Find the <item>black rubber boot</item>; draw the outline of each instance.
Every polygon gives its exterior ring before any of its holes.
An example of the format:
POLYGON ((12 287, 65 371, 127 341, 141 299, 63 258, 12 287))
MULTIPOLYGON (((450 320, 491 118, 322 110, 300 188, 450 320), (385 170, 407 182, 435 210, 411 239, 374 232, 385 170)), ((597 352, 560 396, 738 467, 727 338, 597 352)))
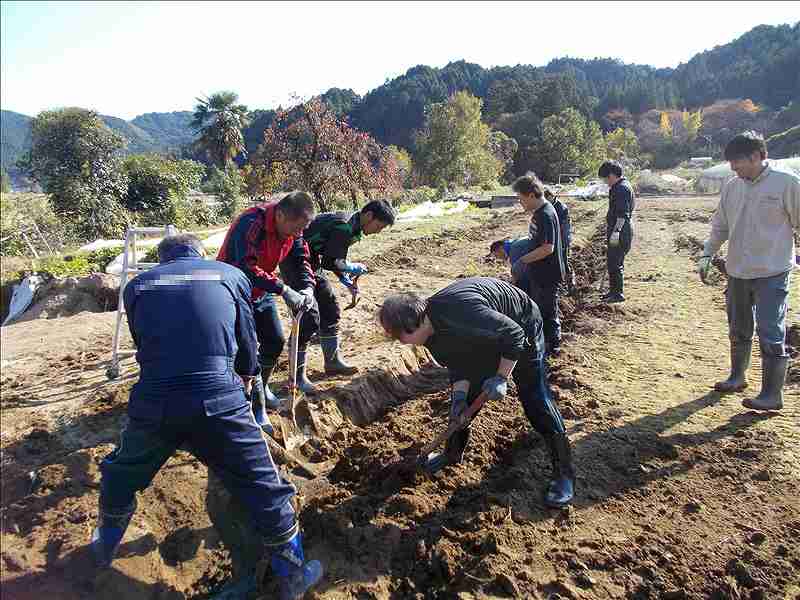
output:
POLYGON ((358 372, 357 368, 344 362, 341 358, 339 352, 339 339, 337 334, 327 336, 320 336, 320 344, 323 351, 325 367, 325 373, 328 375, 351 375, 358 372))
POLYGON ((285 399, 277 396, 272 392, 269 386, 269 381, 275 369, 275 362, 261 362, 261 376, 264 392, 265 405, 268 410, 278 410, 285 399))
POLYGON ((724 393, 728 393, 740 391, 748 387, 746 373, 750 365, 751 359, 752 342, 733 342, 732 340, 730 349, 731 363, 730 375, 727 379, 716 383, 714 387, 717 391, 724 393))
POLYGON ((547 506, 553 508, 560 508, 572 502, 574 496, 575 474, 571 456, 571 449, 568 437, 563 433, 551 435, 547 440, 547 444, 550 451, 553 468, 553 477, 548 486, 544 501, 547 506))
POLYGON ((117 549, 123 537, 137 506, 135 497, 132 503, 128 508, 116 511, 104 510, 101 505, 98 509, 98 518, 97 525, 92 534, 91 546, 97 568, 106 568, 110 566, 114 558, 117 549))
POLYGON ((758 396, 752 399, 747 399, 742 402, 743 406, 750 409, 769 411, 780 410, 783 406, 783 388, 788 368, 789 357, 762 356, 762 388, 758 396))

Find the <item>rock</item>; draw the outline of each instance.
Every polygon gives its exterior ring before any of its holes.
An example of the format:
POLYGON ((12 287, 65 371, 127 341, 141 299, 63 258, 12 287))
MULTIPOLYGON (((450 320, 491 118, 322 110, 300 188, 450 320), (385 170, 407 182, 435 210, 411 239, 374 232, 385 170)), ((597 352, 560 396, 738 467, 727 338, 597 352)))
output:
POLYGON ((581 587, 585 589, 591 588, 595 585, 596 581, 585 572, 581 572, 574 576, 576 583, 581 587))
POLYGON ((695 501, 689 501, 684 507, 685 512, 690 514, 694 514, 702 511, 704 507, 702 503, 695 501))
POLYGON ((754 472, 751 476, 751 478, 756 481, 768 481, 771 479, 771 475, 769 471, 765 469, 754 472))
POLYGON ((672 590, 666 591, 661 594, 661 600, 685 600, 687 597, 686 591, 683 589, 672 590))
POLYGON ((766 536, 763 532, 757 531, 750 535, 748 541, 753 544, 758 545, 762 544, 766 540, 766 536))
POLYGON ((502 573, 497 575, 494 582, 496 586, 510 596, 514 598, 520 597, 520 593, 519 588, 512 578, 504 573, 502 573))

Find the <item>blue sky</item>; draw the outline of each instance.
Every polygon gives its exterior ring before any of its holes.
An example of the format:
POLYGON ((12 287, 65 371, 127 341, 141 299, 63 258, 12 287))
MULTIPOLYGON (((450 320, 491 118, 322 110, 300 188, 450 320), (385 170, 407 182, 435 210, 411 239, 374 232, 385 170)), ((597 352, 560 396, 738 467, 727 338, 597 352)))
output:
POLYGON ((800 18, 800 2, 637 2, 539 3, 467 2, 423 3, 365 2, 361 3, 153 2, 18 2, 3 0, 0 43, 1 76, 0 105, 5 109, 32 115, 47 108, 81 106, 128 119, 142 113, 192 109, 196 97, 224 89, 235 90, 250 108, 270 108, 291 102, 292 97, 309 97, 332 87, 350 87, 361 95, 419 63, 440 67, 454 60, 464 59, 487 67, 512 64, 545 65, 552 57, 610 57, 660 67, 675 67, 696 53, 728 42, 759 24, 796 23, 800 18))

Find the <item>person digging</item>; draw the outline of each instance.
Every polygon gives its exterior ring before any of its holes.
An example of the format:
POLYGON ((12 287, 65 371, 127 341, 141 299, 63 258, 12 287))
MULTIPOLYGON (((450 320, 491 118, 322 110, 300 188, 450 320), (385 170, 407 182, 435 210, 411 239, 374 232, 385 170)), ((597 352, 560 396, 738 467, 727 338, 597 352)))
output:
POLYGON ((514 269, 514 265, 518 262, 521 257, 532 251, 532 241, 527 237, 514 239, 506 238, 492 242, 489 248, 489 253, 486 258, 491 257, 504 262, 509 266, 513 282, 519 288, 527 292, 530 286, 527 270, 514 269), (520 277, 519 281, 515 277, 520 277))
POLYGON ((309 253, 301 235, 314 216, 314 199, 306 192, 297 191, 288 194, 276 203, 260 204, 243 211, 231 225, 216 260, 230 264, 240 269, 252 284, 255 326, 259 344, 260 375, 253 380, 251 399, 257 422, 270 434, 271 429, 265 408, 277 410, 282 402, 269 388, 269 381, 286 341, 275 301, 278 296, 283 298, 292 314, 303 313, 302 319, 305 326, 299 340, 297 366, 298 389, 313 387, 306 377, 306 346, 319 325, 319 312, 314 299, 315 281, 308 259, 309 253), (294 288, 284 283, 276 274, 279 265, 288 258, 294 277, 294 288), (296 241, 303 251, 291 253, 296 241))
MULTIPOLYGON (((412 293, 400 293, 387 297, 380 308, 378 318, 387 335, 404 344, 425 346, 437 362, 447 368, 452 386, 450 413, 451 424, 482 391, 493 401, 502 401, 507 393, 509 375, 513 377, 524 412, 531 424, 546 440, 553 466, 553 474, 545 493, 545 504, 551 507, 561 507, 571 502, 574 496, 575 476, 570 445, 561 416, 547 382, 542 318, 536 305, 526 293, 508 282, 486 277, 471 277, 453 283, 426 299, 412 293)), ((461 463, 470 435, 469 424, 449 437, 444 453, 433 453, 423 458, 425 469, 434 474, 446 466, 461 463)))
POLYGON ((722 189, 719 205, 712 219, 711 231, 698 264, 699 277, 705 284, 714 254, 728 241, 728 252, 725 264, 728 280, 726 303, 730 344, 731 370, 728 378, 715 384, 716 390, 725 393, 741 391, 747 387, 746 373, 750 365, 754 327, 759 339, 762 359, 762 384, 760 393, 754 398, 742 401, 743 407, 759 410, 780 410, 783 406, 783 391, 789 360, 785 342, 790 276, 795 260, 793 232, 800 230, 800 177, 792 173, 778 170, 767 161, 767 149, 763 138, 754 132, 745 132, 734 137, 725 148, 725 157, 737 176, 727 182, 722 189))
MULTIPOLYGON (((319 313, 319 339, 324 358, 325 375, 353 375, 358 369, 348 364, 342 359, 340 351, 339 325, 341 318, 341 310, 335 293, 324 272, 332 272, 351 293, 354 306, 358 292, 358 278, 369 271, 363 263, 347 261, 348 249, 363 237, 376 234, 395 223, 395 212, 386 200, 372 200, 355 213, 339 212, 323 213, 316 216, 305 229, 302 238, 296 239, 288 258, 281 265, 281 275, 290 286, 300 288, 307 285, 302 271, 298 272, 298 266, 309 262, 314 273, 313 291, 319 313), (306 245, 309 253, 306 259, 306 245)), ((314 393, 315 387, 304 377, 298 379, 298 386, 304 393, 314 393)), ((303 329, 311 324, 311 319, 301 322, 301 338, 306 339, 312 337, 303 329)))
POLYGON ((220 478, 224 486, 249 512, 278 585, 280 600, 297 599, 323 576, 319 561, 305 561, 299 524, 291 502, 296 489, 280 477, 246 394, 259 370, 256 333, 251 304, 252 285, 242 271, 222 262, 203 260, 204 248, 196 237, 186 234, 163 238, 158 247, 159 265, 131 280, 124 289, 123 299, 140 369, 139 380, 132 387, 127 408, 128 424, 122 431, 119 445, 100 463, 101 477, 97 527, 93 530, 90 545, 99 568, 109 567, 137 508, 136 493, 145 490, 162 467, 179 447, 188 450, 220 478))

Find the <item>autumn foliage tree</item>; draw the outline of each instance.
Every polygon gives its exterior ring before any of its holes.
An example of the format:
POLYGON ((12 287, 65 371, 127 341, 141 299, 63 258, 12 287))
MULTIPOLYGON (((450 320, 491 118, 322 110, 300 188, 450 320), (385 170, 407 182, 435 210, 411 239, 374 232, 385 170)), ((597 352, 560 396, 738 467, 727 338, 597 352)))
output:
POLYGON ((376 193, 387 193, 400 187, 399 167, 390 150, 380 145, 367 134, 354 129, 337 115, 327 104, 316 98, 288 110, 280 111, 264 134, 264 142, 253 161, 260 168, 270 170, 279 162, 285 170, 287 184, 312 192, 321 211, 328 211, 336 197, 348 196, 355 205, 359 191, 369 198, 376 193))

